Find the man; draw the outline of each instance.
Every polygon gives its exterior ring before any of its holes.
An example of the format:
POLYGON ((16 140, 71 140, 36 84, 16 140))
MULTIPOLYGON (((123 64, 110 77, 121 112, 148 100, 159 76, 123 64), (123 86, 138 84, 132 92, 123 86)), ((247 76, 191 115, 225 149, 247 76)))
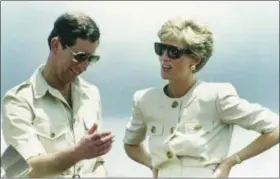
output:
POLYGON ((105 177, 106 173, 101 156, 109 152, 112 146, 113 139, 111 132, 100 132, 101 112, 101 103, 99 93, 97 87, 88 83, 78 76, 85 71, 90 63, 98 62, 99 58, 95 53, 99 44, 100 32, 96 24, 91 18, 84 14, 80 13, 64 13, 55 21, 54 26, 48 38, 48 43, 50 51, 46 64, 37 68, 31 78, 11 89, 7 92, 3 100, 2 111, 3 124, 2 125, 3 134, 7 145, 12 145, 24 158, 31 167, 28 177, 105 177))

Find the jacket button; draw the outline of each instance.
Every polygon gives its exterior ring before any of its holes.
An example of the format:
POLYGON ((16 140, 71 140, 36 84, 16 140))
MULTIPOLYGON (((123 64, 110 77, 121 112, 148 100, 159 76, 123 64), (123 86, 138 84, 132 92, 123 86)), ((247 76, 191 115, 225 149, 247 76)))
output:
POLYGON ((51 138, 54 138, 55 137, 55 133, 51 133, 50 137, 51 135, 51 138))
POLYGON ((176 108, 178 106, 178 102, 176 101, 174 101, 171 106, 172 108, 176 108))
POLYGON ((195 130, 198 130, 202 128, 202 125, 200 124, 196 124, 194 127, 195 130))
POLYGON ((166 154, 166 155, 169 159, 173 157, 173 156, 172 152, 168 151, 166 154))
POLYGON ((157 132, 156 131, 156 127, 154 126, 152 126, 151 131, 153 133, 157 132))
POLYGON ((174 127, 171 127, 170 130, 171 135, 174 131, 174 127))

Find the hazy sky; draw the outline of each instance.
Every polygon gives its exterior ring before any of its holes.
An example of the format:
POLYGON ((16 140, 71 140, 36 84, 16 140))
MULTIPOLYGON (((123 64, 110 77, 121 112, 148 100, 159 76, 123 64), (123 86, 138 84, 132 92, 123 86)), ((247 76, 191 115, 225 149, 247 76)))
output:
MULTIPOLYGON (((89 81, 97 85, 100 89, 103 105, 105 126, 112 128, 117 135, 116 145, 112 152, 107 156, 109 172, 111 176, 150 176, 149 171, 127 158, 122 149, 121 139, 126 122, 131 110, 131 101, 132 95, 136 90, 152 86, 160 85, 164 83, 160 78, 158 59, 153 50, 153 42, 158 40, 156 34, 163 22, 170 18, 180 16, 197 19, 206 24, 212 29, 215 39, 215 52, 205 68, 198 74, 198 78, 209 81, 222 81, 231 82, 237 89, 240 95, 252 102, 257 102, 279 113, 279 2, 139 2, 98 2, 94 1, 80 2, 5 2, 1 2, 1 98, 8 89, 26 79, 30 76, 38 65, 46 61, 48 53, 47 38, 53 25, 54 20, 62 13, 69 10, 81 11, 90 15, 98 24, 101 30, 101 43, 98 51, 101 56, 101 61, 89 69, 83 76, 89 81), (131 166, 130 171, 126 170, 125 166, 131 166), (120 161, 122 167, 117 167, 120 161)), ((232 176, 265 176, 269 177, 278 176, 279 170, 279 155, 277 146, 268 152, 237 167, 233 171, 232 176)), ((234 144, 230 150, 234 151, 248 143, 256 134, 239 129, 234 138, 234 144)))

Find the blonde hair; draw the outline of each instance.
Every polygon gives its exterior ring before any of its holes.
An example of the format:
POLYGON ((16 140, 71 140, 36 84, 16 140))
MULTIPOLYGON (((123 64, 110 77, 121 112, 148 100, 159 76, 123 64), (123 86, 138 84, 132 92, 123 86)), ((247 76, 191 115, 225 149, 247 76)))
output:
POLYGON ((161 41, 166 41, 171 40, 178 41, 184 44, 186 48, 190 49, 196 56, 200 57, 201 61, 196 67, 195 71, 193 72, 197 72, 202 69, 212 55, 213 51, 213 39, 212 34, 208 29, 207 27, 198 24, 192 20, 187 20, 180 18, 174 18, 176 19, 171 19, 164 23, 161 28, 158 32, 158 36, 161 41))

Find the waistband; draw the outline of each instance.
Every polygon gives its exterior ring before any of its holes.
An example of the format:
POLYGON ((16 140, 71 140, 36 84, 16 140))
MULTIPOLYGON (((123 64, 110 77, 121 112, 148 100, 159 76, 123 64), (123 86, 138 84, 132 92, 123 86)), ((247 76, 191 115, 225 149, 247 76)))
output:
POLYGON ((190 167, 201 168, 205 168, 213 170, 213 171, 217 169, 218 163, 205 164, 205 162, 202 158, 190 157, 182 156, 178 156, 176 160, 172 160, 163 164, 158 168, 165 168, 170 166, 175 165, 183 167, 190 167))

